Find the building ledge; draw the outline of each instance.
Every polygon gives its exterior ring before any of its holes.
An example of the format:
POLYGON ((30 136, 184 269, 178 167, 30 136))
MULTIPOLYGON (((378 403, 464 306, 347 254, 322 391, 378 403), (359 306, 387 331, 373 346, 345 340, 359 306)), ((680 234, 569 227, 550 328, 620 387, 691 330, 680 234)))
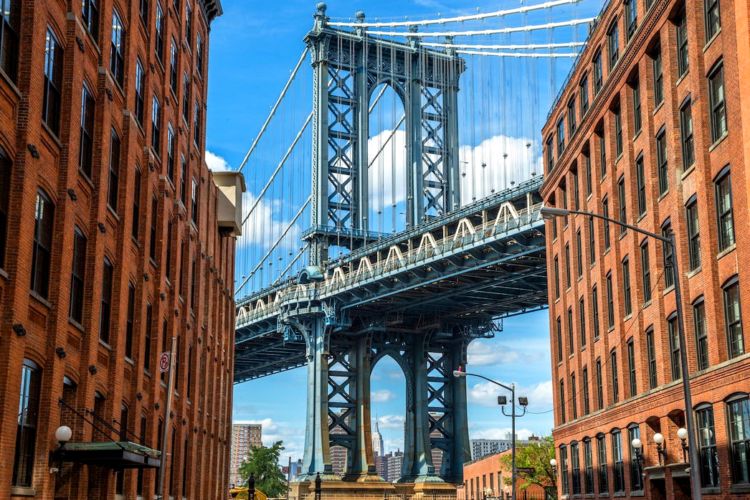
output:
POLYGON ((139 468, 158 468, 161 462, 160 457, 162 452, 131 442, 71 442, 61 446, 52 453, 52 459, 56 461, 86 464, 93 464, 114 469, 139 468))

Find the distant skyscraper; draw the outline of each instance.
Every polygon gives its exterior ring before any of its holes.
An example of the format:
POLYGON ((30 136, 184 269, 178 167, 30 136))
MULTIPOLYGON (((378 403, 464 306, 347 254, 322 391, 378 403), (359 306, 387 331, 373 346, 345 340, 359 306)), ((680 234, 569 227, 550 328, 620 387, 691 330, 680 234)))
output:
POLYGON ((377 456, 383 457, 384 453, 384 443, 382 435, 379 430, 378 422, 376 417, 375 424, 375 430, 372 435, 372 443, 373 453, 377 456))
POLYGON ((230 484, 239 484, 241 480, 239 473, 239 469, 242 463, 247 457, 252 448, 258 447, 262 446, 262 424, 233 424, 232 429, 232 440, 230 462, 230 484))
MULTIPOLYGON (((348 453, 347 449, 339 445, 330 447, 330 454, 332 469, 335 474, 343 475, 346 471, 346 467, 348 453)), ((345 434, 345 430, 338 426, 330 430, 330 435, 345 434)))
POLYGON ((403 460, 403 452, 399 451, 389 453, 384 456, 385 474, 384 480, 388 482, 394 482, 400 479, 403 460))

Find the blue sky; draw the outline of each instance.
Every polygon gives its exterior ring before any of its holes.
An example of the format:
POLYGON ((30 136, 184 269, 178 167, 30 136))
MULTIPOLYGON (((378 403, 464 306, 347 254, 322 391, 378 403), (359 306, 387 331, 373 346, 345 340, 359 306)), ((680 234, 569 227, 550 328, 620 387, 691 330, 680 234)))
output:
MULTIPOLYGON (((315 1, 289 0, 270 2, 223 0, 224 15, 213 22, 210 37, 207 160, 213 168, 237 168, 304 48, 303 37, 311 27, 315 1)), ((570 59, 529 61, 468 57, 459 100, 462 156, 466 175, 463 190, 466 201, 489 194, 489 187, 501 188, 534 172, 539 157, 539 132, 552 100, 572 64, 570 59), (498 158, 508 155, 510 164, 498 158)), ((503 331, 493 339, 474 342, 470 349, 470 370, 501 381, 518 383, 520 394, 529 396, 531 412, 518 422, 520 436, 549 433, 552 426, 548 314, 544 311, 505 320, 503 331)), ((302 368, 234 387, 234 421, 263 422, 265 443, 282 438, 294 460, 302 455, 305 422, 306 370, 302 368)), ((280 176, 257 211, 258 225, 240 243, 236 273, 238 282, 260 258, 309 193, 310 134, 304 135, 280 176)), ((330 0, 327 13, 336 20, 351 17, 358 10, 365 10, 368 20, 415 19, 469 14, 543 2, 547 0, 446 1, 438 0, 330 0)), ((245 170, 248 187, 246 206, 252 202, 310 109, 310 66, 305 62, 288 98, 245 170)), ((376 366, 372 377, 373 415, 377 414, 388 451, 403 446, 404 381, 395 363, 386 358, 376 366)), ((470 437, 504 437, 511 424, 501 415, 495 403, 497 393, 488 385, 469 379, 470 437)), ((450 25, 451 29, 486 29, 591 17, 600 11, 604 0, 583 0, 578 4, 520 16, 511 16, 471 25, 450 25)), ((585 40, 586 26, 548 31, 456 40, 461 43, 536 43, 585 40)), ((299 232, 309 224, 305 213, 273 258, 278 261, 277 270, 290 261, 297 249, 299 232)), ((373 129, 387 132, 394 119, 385 98, 385 111, 373 129)), ((244 292, 266 284, 275 277, 269 268, 249 283, 244 292)), ((395 135, 394 150, 401 144, 395 135)))

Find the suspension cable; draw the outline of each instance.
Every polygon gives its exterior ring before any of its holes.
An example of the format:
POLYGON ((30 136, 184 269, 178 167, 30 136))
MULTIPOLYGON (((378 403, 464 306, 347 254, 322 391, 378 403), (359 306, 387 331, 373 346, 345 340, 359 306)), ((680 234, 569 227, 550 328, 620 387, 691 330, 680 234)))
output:
POLYGON ((392 31, 370 31, 367 33, 371 35, 388 36, 395 36, 411 38, 438 37, 480 36, 542 30, 580 25, 590 23, 597 18, 591 17, 565 21, 548 23, 544 24, 481 30, 460 31, 438 32, 414 32, 392 31))
POLYGON ((237 170, 241 172, 255 149, 282 101, 286 95, 308 53, 309 49, 306 47, 303 51, 290 76, 262 126, 260 130, 242 161, 237 170))
POLYGON ((385 141, 383 141, 379 149, 373 158, 368 162, 368 168, 370 168, 378 158, 385 148, 390 141, 396 133, 405 120, 405 114, 401 116, 401 117, 385 141))
POLYGON ((516 8, 463 16, 415 21, 373 22, 369 23, 363 22, 327 22, 329 26, 366 28, 373 27, 399 27, 418 26, 435 25, 461 22, 474 21, 540 10, 579 2, 582 0, 554 0, 539 4, 524 6, 516 8))
POLYGON ((505 52, 477 51, 471 50, 456 50, 457 53, 462 54, 484 56, 506 57, 513 58, 574 58, 578 56, 578 53, 527 53, 505 52))
POLYGON ((302 247, 295 257, 291 261, 280 274, 278 278, 274 281, 273 285, 278 284, 286 274, 300 258, 305 252, 309 247, 309 242, 303 247, 302 247))
POLYGON ((586 44, 583 42, 563 42, 555 43, 533 44, 488 44, 455 44, 432 42, 422 42, 421 45, 430 47, 434 47, 456 49, 476 49, 499 50, 526 50, 543 49, 566 48, 580 47, 586 44))

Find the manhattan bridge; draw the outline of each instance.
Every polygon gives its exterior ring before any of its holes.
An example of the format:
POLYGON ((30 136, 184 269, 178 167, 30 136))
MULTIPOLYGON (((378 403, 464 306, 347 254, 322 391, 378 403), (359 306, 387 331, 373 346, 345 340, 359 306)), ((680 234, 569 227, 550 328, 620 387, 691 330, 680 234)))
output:
POLYGON ((370 382, 372 367, 389 355, 403 371, 406 383, 404 454, 400 483, 410 486, 409 492, 444 491, 462 482, 462 464, 470 459, 466 379, 453 377, 452 372, 466 365, 468 344, 500 333, 503 318, 547 306, 546 256, 539 190, 542 180, 538 134, 543 118, 538 103, 544 93, 554 99, 556 61, 576 58, 592 18, 580 17, 575 9, 580 0, 554 0, 493 12, 421 21, 368 22, 361 11, 352 20, 330 20, 325 4, 319 4, 301 56, 240 166, 248 182, 242 236, 238 242, 236 301, 235 384, 299 367, 307 366, 307 413, 302 480, 313 481, 318 475, 341 491, 395 488, 377 477, 371 439, 370 382), (332 473, 332 448, 347 450, 343 476, 332 473), (478 36, 481 43, 458 43, 459 38, 478 36), (513 19, 499 28, 487 21, 513 19))

